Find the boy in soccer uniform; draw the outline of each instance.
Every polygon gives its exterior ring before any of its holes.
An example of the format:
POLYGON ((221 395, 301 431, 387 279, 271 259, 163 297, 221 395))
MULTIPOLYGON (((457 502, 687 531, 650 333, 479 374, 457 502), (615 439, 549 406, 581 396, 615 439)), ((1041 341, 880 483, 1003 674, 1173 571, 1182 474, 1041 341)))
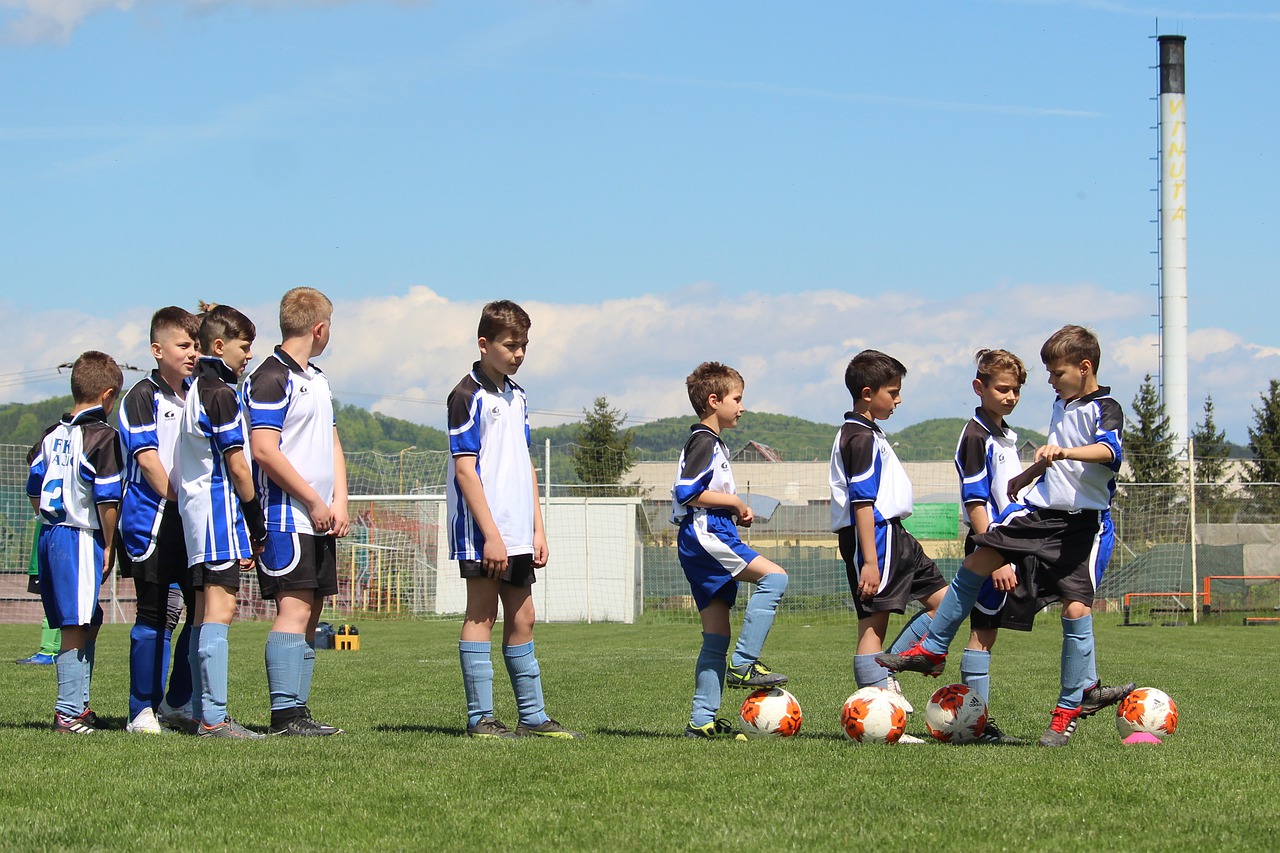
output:
POLYGON ((340 734, 344 730, 315 721, 308 706, 315 661, 315 634, 326 596, 337 594, 336 537, 346 536, 349 528, 345 461, 336 428, 331 389, 324 373, 309 360, 323 353, 330 339, 332 302, 314 288, 298 287, 286 292, 279 305, 282 342, 246 381, 245 390, 255 482, 267 521, 267 534, 257 572, 262 598, 275 601, 277 610, 267 641, 265 657, 271 705, 270 735, 321 736, 340 734))
POLYGON ((679 524, 678 556, 700 614, 703 640, 696 664, 691 718, 683 733, 687 738, 742 738, 733 722, 715 717, 721 706, 722 685, 750 689, 777 687, 788 682, 788 676, 770 671, 759 658, 789 578, 785 570, 741 542, 735 526, 751 526, 754 517, 750 506, 737 495, 726 446, 721 437, 722 430, 735 427, 745 410, 742 404, 744 381, 738 370, 716 362, 705 362, 686 378, 687 393, 700 422, 692 427, 678 465, 678 474, 672 489, 672 523, 679 524), (747 604, 743 626, 731 660, 725 668, 730 639, 730 610, 735 602, 740 579, 757 585, 747 604))
POLYGON ((198 357, 199 320, 187 310, 172 305, 154 313, 150 328, 151 350, 158 367, 134 385, 124 397, 119 414, 119 429, 125 463, 124 492, 121 506, 120 537, 123 550, 120 575, 134 580, 137 605, 135 624, 131 630, 129 721, 125 729, 132 733, 160 733, 163 725, 186 732, 195 726, 191 713, 191 670, 189 660, 191 622, 194 598, 177 500, 176 455, 186 391, 198 357), (179 608, 186 607, 187 620, 178 639, 168 698, 164 690, 177 614, 170 606, 170 591, 175 582, 181 591, 179 608))
POLYGON ((911 670, 935 676, 942 672, 947 650, 964 615, 973 607, 985 579, 1007 564, 1028 555, 1038 557, 1037 583, 1055 587, 1063 602, 1062 621, 1061 689, 1048 729, 1038 743, 1046 748, 1066 746, 1080 719, 1118 702, 1136 686, 1104 687, 1097 678, 1091 612, 1095 590, 1105 571, 1115 540, 1109 508, 1122 458, 1123 413, 1120 405, 1096 379, 1101 349, 1092 331, 1069 324, 1053 334, 1039 352, 1056 396, 1046 445, 1037 450, 1035 464, 1008 482, 1007 493, 1011 500, 1033 482, 1024 506, 973 538, 978 549, 968 556, 952 583, 924 638, 901 653, 880 655, 877 660, 892 671, 911 670))
POLYGON ((458 647, 468 710, 468 736, 486 738, 543 737, 580 738, 582 734, 568 730, 545 713, 539 666, 534 652, 533 631, 535 612, 530 586, 536 581, 535 570, 548 564, 548 551, 531 457, 526 392, 511 379, 524 361, 531 322, 527 313, 516 303, 502 299, 484 306, 477 333, 481 358, 448 395, 448 423, 451 455, 448 470, 448 505, 451 558, 459 561, 460 573, 467 583, 467 606, 458 647), (494 716, 491 633, 501 599, 504 618, 503 655, 518 706, 519 722, 513 733, 494 716))
POLYGON ((56 658, 57 690, 53 728, 54 732, 91 735, 98 722, 89 705, 96 638, 104 615, 98 603, 99 588, 112 567, 121 492, 121 459, 117 432, 108 422, 108 415, 118 397, 124 379, 120 368, 108 354, 89 350, 76 359, 71 374, 73 410, 48 429, 30 450, 27 494, 43 521, 39 543, 40 593, 49 625, 61 628, 61 648, 56 658))
POLYGON ((194 621, 190 657, 193 684, 192 709, 200 736, 255 740, 266 736, 246 729, 227 715, 228 628, 235 614, 241 572, 250 569, 266 535, 262 508, 256 497, 250 465, 244 451, 246 436, 239 398, 234 387, 252 356, 251 346, 257 332, 250 319, 228 305, 203 305, 198 340, 202 352, 184 403, 178 451, 178 500, 195 598, 194 621))
MULTIPOLYGON (((900 391, 907 369, 896 359, 876 350, 863 350, 846 367, 845 382, 854 402, 833 445, 830 468, 832 530, 836 532, 858 618, 858 635, 853 668, 857 687, 888 687, 888 673, 874 659, 882 649, 890 612, 903 613, 909 600, 918 600, 929 614, 935 611, 947 587, 936 565, 901 523, 913 510, 913 488, 894 450, 875 421, 886 420, 901 402, 900 391)), ((905 734, 898 743, 923 743, 920 739, 905 734)))

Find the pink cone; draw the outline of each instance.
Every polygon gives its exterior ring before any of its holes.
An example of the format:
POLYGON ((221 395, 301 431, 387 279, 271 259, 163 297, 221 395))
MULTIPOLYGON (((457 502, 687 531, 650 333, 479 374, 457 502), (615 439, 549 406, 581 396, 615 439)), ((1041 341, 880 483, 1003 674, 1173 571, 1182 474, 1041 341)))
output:
POLYGON ((1125 745, 1144 744, 1148 744, 1159 745, 1163 743, 1159 738, 1152 734, 1147 732, 1135 732, 1122 740, 1125 745))

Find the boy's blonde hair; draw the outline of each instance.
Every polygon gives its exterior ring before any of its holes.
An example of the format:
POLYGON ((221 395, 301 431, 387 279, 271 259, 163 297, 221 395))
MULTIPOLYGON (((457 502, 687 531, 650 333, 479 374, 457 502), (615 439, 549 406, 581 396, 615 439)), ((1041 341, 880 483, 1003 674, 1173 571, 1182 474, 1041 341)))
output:
POLYGON ((732 367, 716 362, 703 362, 686 379, 686 387, 691 404, 699 418, 704 418, 711 410, 708 405, 708 397, 713 394, 723 400, 736 388, 745 388, 745 383, 740 373, 732 367))
POLYGON ((1027 371, 1021 359, 1009 351, 1002 349, 981 349, 975 354, 976 369, 976 378, 985 386, 989 386, 993 376, 998 373, 1010 373, 1015 376, 1018 386, 1025 384, 1027 377, 1027 371))
POLYGON ((477 338, 484 338, 491 342, 504 332, 520 335, 526 334, 531 326, 531 320, 528 314, 515 302, 508 300, 496 300, 485 305, 478 325, 477 338))
POLYGON ((333 305, 330 299, 317 289, 309 287, 301 286, 287 291, 281 299, 279 311, 279 325, 284 339, 308 335, 315 324, 330 321, 333 311, 333 305))
POLYGON ((163 332, 174 331, 181 331, 190 336, 193 341, 198 340, 200 320, 192 313, 178 306, 169 306, 158 310, 152 316, 150 326, 150 343, 158 343, 163 332))
POLYGON ((99 351, 86 351, 77 358, 72 367, 70 382, 73 399, 76 404, 81 404, 97 402, 105 391, 113 390, 118 394, 123 384, 123 376, 121 368, 111 356, 99 351))
POLYGON ((1051 335, 1041 348, 1040 353, 1041 360, 1046 367, 1056 361, 1066 360, 1076 365, 1085 360, 1090 361, 1095 376, 1099 370, 1101 353, 1099 341, 1093 332, 1079 325, 1066 325, 1051 335))
POLYGON ((256 338, 256 327, 244 314, 230 306, 200 301, 199 306, 201 311, 198 341, 202 352, 207 355, 211 355, 213 341, 220 339, 227 343, 234 340, 244 340, 252 343, 256 338))

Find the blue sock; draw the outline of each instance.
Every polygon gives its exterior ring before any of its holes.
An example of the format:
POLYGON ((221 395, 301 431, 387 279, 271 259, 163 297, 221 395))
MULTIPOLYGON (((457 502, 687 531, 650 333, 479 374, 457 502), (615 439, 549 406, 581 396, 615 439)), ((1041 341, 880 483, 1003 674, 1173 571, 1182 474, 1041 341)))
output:
POLYGON ((900 653, 922 639, 928 632, 934 618, 926 611, 921 609, 905 624, 887 651, 895 654, 900 653))
POLYGON ((887 686, 888 670, 875 661, 875 653, 854 656, 854 675, 857 688, 872 686, 881 687, 887 686))
POLYGON ((96 652, 96 639, 86 641, 84 650, 85 670, 83 677, 83 708, 90 708, 90 694, 91 684, 96 652))
POLYGON ((945 654, 957 631, 974 606, 984 578, 962 566, 957 573, 934 616, 927 635, 923 642, 924 649, 935 654, 945 654))
POLYGON ((57 679, 57 700, 55 706, 56 712, 66 717, 77 717, 86 709, 83 701, 87 664, 83 651, 79 649, 69 649, 58 653, 55 660, 57 679))
POLYGON ((188 642, 188 668, 191 678, 191 691, 190 698, 192 718, 197 721, 202 721, 204 682, 199 653, 200 643, 203 632, 203 624, 191 625, 190 638, 188 642))
POLYGON ((975 691, 989 704, 990 669, 990 652, 972 649, 965 649, 962 655, 961 664, 961 680, 963 684, 975 691))
POLYGON ((713 634, 704 632, 702 646, 698 656, 695 671, 695 688, 691 716, 691 724, 696 727, 712 721, 719 710, 726 668, 726 659, 730 638, 726 635, 713 634))
POLYGON ((474 726, 482 717, 493 716, 493 683, 494 671, 491 658, 491 642, 459 641, 459 651, 468 711, 468 727, 474 726))
POLYGON ((790 578, 786 573, 767 574, 759 580, 748 602, 742 628, 732 658, 731 665, 736 667, 756 662, 760 657, 766 638, 773 623, 777 608, 790 578))
POLYGON ((228 690, 228 668, 229 650, 227 638, 228 626, 218 623, 208 622, 201 625, 199 649, 202 689, 201 709, 203 722, 208 726, 214 726, 222 722, 227 716, 226 710, 228 690))
POLYGON ((159 699, 163 686, 163 676, 158 673, 159 658, 161 651, 159 640, 159 630, 153 626, 135 623, 130 632, 130 681, 129 714, 131 720, 146 708, 155 706, 159 699))
POLYGON ((271 711, 276 712, 300 707, 299 691, 302 674, 302 658, 306 645, 304 634, 269 631, 265 649, 265 659, 271 711))
POLYGON ((537 726, 547 721, 540 677, 540 669, 534 651, 534 642, 512 646, 504 646, 503 653, 506 666, 516 699, 519 712, 519 722, 529 726, 537 726))
POLYGON ((193 690, 190 657, 190 649, 193 627, 189 622, 185 622, 174 645, 173 662, 168 684, 167 702, 170 707, 179 708, 186 706, 191 700, 193 690))
POLYGON ((306 643, 301 662, 301 679, 299 689, 299 704, 305 706, 309 700, 314 672, 316 655, 315 638, 306 643))
POLYGON ((1081 705, 1084 691, 1097 680, 1090 675, 1094 672, 1094 638, 1092 628, 1092 616, 1088 615, 1075 619, 1062 618, 1063 642, 1061 656, 1061 690, 1058 705, 1065 708, 1077 708, 1081 705))

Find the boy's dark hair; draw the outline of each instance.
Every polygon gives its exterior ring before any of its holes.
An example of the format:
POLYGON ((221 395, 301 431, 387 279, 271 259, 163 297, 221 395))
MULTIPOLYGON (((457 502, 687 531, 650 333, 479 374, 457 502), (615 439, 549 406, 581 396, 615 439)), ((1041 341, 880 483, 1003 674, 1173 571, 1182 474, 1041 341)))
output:
POLYGON ((1040 353, 1041 360, 1046 367, 1056 361, 1065 359, 1074 364, 1087 360, 1091 363, 1095 376, 1099 370, 1101 351, 1099 341, 1093 332, 1079 325, 1066 325, 1051 335, 1041 348, 1040 353))
POLYGON ((332 318, 333 306, 331 300, 319 290, 309 287, 295 287, 285 293, 280 302, 279 315, 279 324, 282 336, 286 339, 308 334, 317 323, 328 321, 332 318))
POLYGON ((76 404, 97 402, 105 391, 112 389, 118 394, 123 384, 123 376, 121 368, 111 356, 99 351, 86 351, 77 358, 72 367, 70 382, 73 399, 76 404))
POLYGON ((691 404, 699 418, 704 418, 711 411, 707 402, 710 395, 714 394, 722 400, 737 387, 745 388, 745 383, 740 373, 732 367, 716 362, 703 362, 686 379, 686 387, 691 404))
POLYGON ((236 340, 254 341, 256 337, 256 327, 244 314, 230 306, 201 301, 199 305, 201 310, 198 342, 203 353, 207 355, 212 354, 212 343, 219 338, 225 342, 236 340))
POLYGON ((519 335, 527 334, 531 326, 531 320, 528 314, 515 302, 508 300, 497 300, 484 305, 478 326, 477 337, 493 342, 503 331, 519 335))
POLYGON ((900 379, 907 374, 907 369, 900 361, 882 352, 868 349, 859 353, 850 360, 845 372, 845 384, 854 400, 860 400, 863 388, 869 388, 874 392, 895 379, 900 379))
POLYGON ((993 376, 998 373, 1010 373, 1014 375, 1019 386, 1024 385, 1027 378, 1027 372, 1022 360, 1008 350, 1000 349, 981 349, 976 353, 975 358, 977 369, 975 378, 982 382, 984 386, 989 385, 993 376))
POLYGON ((158 310, 152 316, 150 326, 150 343, 157 343, 161 334, 166 331, 180 331, 185 332, 194 340, 198 340, 200 325, 200 318, 183 308, 176 306, 169 306, 158 310))

